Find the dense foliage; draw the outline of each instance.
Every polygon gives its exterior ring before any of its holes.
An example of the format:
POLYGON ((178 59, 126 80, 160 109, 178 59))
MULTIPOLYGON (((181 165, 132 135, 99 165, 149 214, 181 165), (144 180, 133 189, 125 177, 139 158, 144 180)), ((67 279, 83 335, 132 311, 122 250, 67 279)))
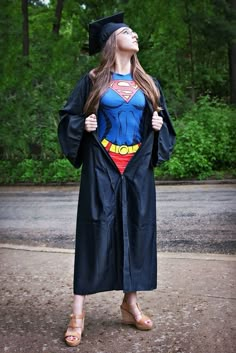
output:
POLYGON ((162 165, 156 172, 156 176, 162 177, 183 178, 192 178, 197 177, 201 180, 214 175, 218 177, 223 177, 226 170, 233 176, 236 177, 235 168, 236 155, 235 136, 236 114, 235 110, 231 109, 225 104, 221 103, 206 96, 199 99, 197 103, 176 122, 176 130, 178 139, 173 156, 169 162, 162 165))
POLYGON ((156 177, 175 178, 205 178, 214 174, 221 175, 225 170, 233 176, 236 158, 234 145, 235 107, 230 103, 235 103, 232 82, 232 76, 235 71, 233 56, 235 25, 235 12, 226 0, 182 0, 175 2, 168 0, 137 2, 133 0, 82 1, 74 0, 51 0, 48 4, 42 0, 3 0, 1 4, 0 23, 1 36, 0 40, 1 52, 0 62, 1 70, 0 80, 1 90, 0 103, 1 115, 0 148, 1 159, 0 166, 0 183, 12 183, 22 181, 42 182, 78 180, 80 171, 75 170, 62 156, 57 138, 58 110, 63 104, 79 77, 98 63, 98 57, 89 57, 87 52, 88 44, 87 26, 89 22, 96 18, 106 16, 121 10, 125 10, 125 21, 139 33, 140 45, 139 59, 146 71, 159 79, 163 87, 178 136, 173 159, 156 170, 156 177), (28 10, 28 18, 23 6, 23 2, 28 10), (58 10, 60 4, 62 8, 61 16, 58 10), (28 39, 27 32, 26 19, 28 19, 28 39))

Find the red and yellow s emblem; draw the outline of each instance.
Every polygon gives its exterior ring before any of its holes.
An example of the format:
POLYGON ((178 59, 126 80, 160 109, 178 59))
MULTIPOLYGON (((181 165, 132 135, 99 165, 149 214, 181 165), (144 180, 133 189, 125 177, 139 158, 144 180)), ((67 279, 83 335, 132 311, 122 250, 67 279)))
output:
POLYGON ((133 81, 132 81, 115 80, 110 83, 110 88, 112 89, 118 94, 127 102, 129 102, 138 90, 139 88, 135 82, 133 81))

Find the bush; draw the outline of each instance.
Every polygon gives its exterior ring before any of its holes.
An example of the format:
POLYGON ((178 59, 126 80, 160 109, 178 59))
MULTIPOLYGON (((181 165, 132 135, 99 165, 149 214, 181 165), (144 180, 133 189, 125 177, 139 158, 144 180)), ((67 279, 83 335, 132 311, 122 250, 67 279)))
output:
POLYGON ((216 100, 210 100, 207 96, 201 98, 183 117, 175 122, 175 126, 177 135, 177 141, 173 155, 171 159, 160 167, 156 172, 156 177, 170 177, 179 179, 186 178, 195 178, 204 179, 212 175, 215 171, 235 169, 236 163, 235 131, 236 110, 216 100))
POLYGON ((80 170, 73 168, 71 164, 65 159, 59 159, 52 162, 35 160, 27 159, 17 163, 13 161, 0 161, 0 184, 11 184, 15 183, 28 182, 37 184, 41 183, 58 182, 64 182, 73 181, 78 182, 80 178, 80 170))

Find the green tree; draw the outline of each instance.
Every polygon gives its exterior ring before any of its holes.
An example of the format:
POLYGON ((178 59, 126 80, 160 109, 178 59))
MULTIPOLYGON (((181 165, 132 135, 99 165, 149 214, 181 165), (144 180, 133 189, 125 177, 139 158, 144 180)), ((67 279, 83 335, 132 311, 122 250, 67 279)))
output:
MULTIPOLYGON (((1 114, 0 153, 6 163, 20 163, 20 170, 27 168, 36 171, 40 159, 42 168, 51 165, 54 171, 61 164, 56 161, 62 157, 57 138, 58 111, 81 75, 97 65, 99 56, 88 57, 88 23, 98 18, 108 16, 119 11, 125 11, 125 20, 139 35, 140 49, 139 58, 146 71, 159 79, 164 91, 171 114, 176 120, 180 135, 182 130, 181 122, 186 121, 186 114, 198 106, 199 97, 206 96, 212 98, 217 97, 226 103, 236 103, 235 85, 236 79, 235 18, 235 0, 181 0, 177 1, 167 0, 148 0, 141 2, 130 0, 87 0, 83 1, 73 0, 51 0, 47 5, 41 0, 2 0, 0 16, 0 45, 1 49, 0 66, 1 70, 0 81, 1 88, 0 103, 1 114)), ((190 129, 199 122, 195 112, 191 117, 192 121, 186 134, 192 137, 190 129)), ((199 157, 199 168, 209 165, 199 157)), ((65 164, 64 174, 56 173, 61 178, 65 178, 67 165, 65 164)), ((225 151, 229 146, 229 138, 225 139, 225 151)), ((223 111, 218 107, 219 112, 218 118, 223 111)), ((229 113, 229 127, 232 117, 229 113)), ((178 144, 177 153, 182 150, 178 144)), ((29 179, 32 173, 25 173, 29 179)), ((46 179, 53 175, 48 172, 46 179)), ((218 162, 218 167, 222 166, 222 162, 218 162)), ((195 147, 198 141, 196 136, 195 147)))

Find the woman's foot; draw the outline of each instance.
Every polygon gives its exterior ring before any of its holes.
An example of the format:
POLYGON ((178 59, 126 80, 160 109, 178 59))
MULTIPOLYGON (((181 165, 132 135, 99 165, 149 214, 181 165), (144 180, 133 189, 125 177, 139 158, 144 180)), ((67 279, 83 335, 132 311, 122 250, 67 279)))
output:
POLYGON ((130 324, 141 330, 151 330, 153 326, 153 323, 151 319, 147 316, 142 313, 140 306, 136 302, 134 303, 129 303, 124 299, 122 304, 121 306, 122 322, 125 324, 130 324))
POLYGON ((66 332, 65 333, 65 341, 68 346, 72 346, 73 347, 79 345, 81 341, 81 337, 84 330, 84 319, 85 315, 84 311, 81 315, 77 315, 71 314, 70 319, 70 321, 66 332))

